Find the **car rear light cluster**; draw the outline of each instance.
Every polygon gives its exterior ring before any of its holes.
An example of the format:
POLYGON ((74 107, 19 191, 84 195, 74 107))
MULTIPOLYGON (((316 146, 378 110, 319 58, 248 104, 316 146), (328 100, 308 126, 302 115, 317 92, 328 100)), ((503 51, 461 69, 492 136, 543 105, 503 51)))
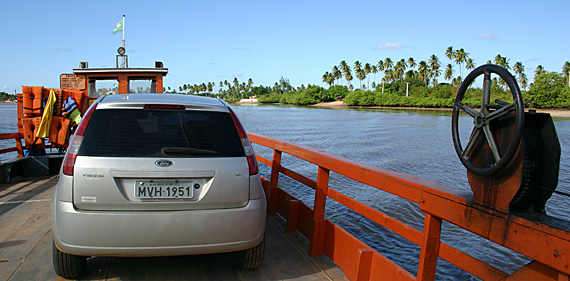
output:
POLYGON ((228 109, 236 126, 246 155, 249 167, 249 174, 254 175, 258 173, 258 165, 252 145, 244 129, 239 120, 231 108, 228 109))
POLYGON ((75 132, 74 136, 70 141, 62 166, 62 172, 66 175, 73 176, 74 168, 75 163, 78 151, 80 147, 87 125, 90 120, 92 115, 96 108, 98 103, 95 103, 88 109, 78 127, 75 132))

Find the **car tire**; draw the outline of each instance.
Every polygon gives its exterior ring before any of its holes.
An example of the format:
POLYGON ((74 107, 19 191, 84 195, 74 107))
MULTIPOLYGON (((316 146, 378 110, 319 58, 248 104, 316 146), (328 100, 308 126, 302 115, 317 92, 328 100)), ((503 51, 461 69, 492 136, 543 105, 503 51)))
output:
POLYGON ((52 249, 53 257, 53 263, 55 271, 57 275, 66 278, 74 278, 78 277, 84 273, 86 269, 86 263, 87 257, 83 256, 78 256, 65 253, 61 252, 55 245, 53 242, 53 251, 52 249))
POLYGON ((252 248, 241 251, 237 253, 237 265, 240 269, 249 270, 258 269, 262 264, 264 259, 265 251, 265 238, 263 238, 259 244, 252 248))

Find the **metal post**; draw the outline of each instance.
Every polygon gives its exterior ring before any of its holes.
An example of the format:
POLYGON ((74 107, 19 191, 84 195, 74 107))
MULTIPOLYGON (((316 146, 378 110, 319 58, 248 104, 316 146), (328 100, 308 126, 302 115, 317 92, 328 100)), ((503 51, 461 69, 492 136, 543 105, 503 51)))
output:
MULTIPOLYGON (((122 46, 126 51, 125 44, 125 15, 123 15, 123 31, 122 36, 123 34, 122 42, 122 46)), ((124 68, 125 68, 126 63, 124 54, 123 56, 122 54, 122 63, 121 67, 124 68)))

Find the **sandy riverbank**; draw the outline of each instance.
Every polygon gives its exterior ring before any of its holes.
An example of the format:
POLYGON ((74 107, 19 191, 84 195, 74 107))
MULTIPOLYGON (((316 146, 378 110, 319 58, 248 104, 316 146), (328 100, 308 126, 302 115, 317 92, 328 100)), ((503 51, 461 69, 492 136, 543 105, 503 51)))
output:
MULTIPOLYGON (((540 113, 549 113, 553 117, 570 118, 570 110, 560 109, 537 109, 536 111, 540 113)), ((365 108, 370 108, 393 109, 416 110, 426 110, 447 111, 451 111, 451 108, 427 108, 405 107, 394 107, 372 106, 368 106, 365 108)), ((324 102, 312 105, 311 106, 319 107, 334 108, 353 107, 342 102, 344 101, 334 101, 332 102, 324 102)), ((529 111, 526 108, 525 111, 529 111)))

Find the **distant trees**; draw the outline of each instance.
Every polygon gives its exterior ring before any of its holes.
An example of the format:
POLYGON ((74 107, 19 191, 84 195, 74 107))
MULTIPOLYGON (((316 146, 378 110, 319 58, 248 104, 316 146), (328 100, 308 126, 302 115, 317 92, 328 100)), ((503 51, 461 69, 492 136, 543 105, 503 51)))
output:
MULTIPOLYGON (((240 81, 235 76, 231 82, 225 80, 218 83, 210 82, 199 84, 185 84, 178 87, 179 93, 186 94, 213 95, 216 89, 217 96, 229 101, 234 101, 254 95, 261 96, 267 96, 263 100, 270 102, 283 102, 299 104, 306 104, 350 96, 350 100, 354 101, 356 96, 367 100, 355 103, 363 105, 374 102, 367 95, 387 94, 393 96, 406 96, 406 88, 409 88, 410 99, 428 99, 429 101, 418 102, 417 106, 446 106, 453 97, 457 88, 463 81, 463 68, 469 70, 475 68, 476 64, 470 57, 468 52, 462 48, 455 50, 450 46, 445 51, 445 57, 450 61, 443 64, 435 53, 423 61, 412 57, 393 60, 390 56, 375 63, 357 61, 349 65, 344 59, 321 76, 322 80, 332 92, 328 92, 313 85, 301 86, 297 88, 293 87, 287 78, 282 77, 271 87, 258 86, 254 87, 253 79, 249 78, 246 82, 240 81), (352 80, 356 77, 359 81, 358 89, 353 89, 352 80), (439 83, 440 76, 449 83, 439 83), (459 75, 457 75, 454 65, 459 66, 459 75), (375 80, 380 73, 380 81, 375 80), (370 75, 375 75, 371 83, 370 75), (354 95, 350 93, 360 91, 354 95)), ((530 86, 523 63, 517 61, 511 67, 509 58, 498 54, 491 60, 487 60, 487 64, 494 63, 514 72, 514 76, 523 92, 528 90, 528 100, 538 107, 570 107, 570 95, 566 95, 570 87, 570 62, 564 62, 561 73, 547 72, 540 64, 534 71, 534 81, 530 86), (549 95, 540 93, 540 91, 551 91, 549 95)), ((376 99, 376 103, 383 103, 390 100, 386 105, 399 103, 414 106, 412 101, 386 98, 376 99)), ((503 80, 494 77, 492 86, 502 91, 508 90, 503 80)))
POLYGON ((570 107, 570 88, 567 83, 563 73, 549 72, 542 70, 536 74, 534 82, 532 83, 528 92, 526 92, 527 102, 531 102, 534 107, 541 108, 566 108, 570 107))
POLYGON ((0 92, 0 101, 11 100, 11 101, 16 100, 16 95, 7 93, 5 92, 0 92))
POLYGON ((562 72, 566 81, 567 81, 569 87, 570 85, 570 64, 567 60, 562 67, 562 72))

